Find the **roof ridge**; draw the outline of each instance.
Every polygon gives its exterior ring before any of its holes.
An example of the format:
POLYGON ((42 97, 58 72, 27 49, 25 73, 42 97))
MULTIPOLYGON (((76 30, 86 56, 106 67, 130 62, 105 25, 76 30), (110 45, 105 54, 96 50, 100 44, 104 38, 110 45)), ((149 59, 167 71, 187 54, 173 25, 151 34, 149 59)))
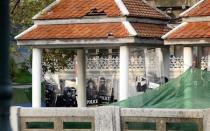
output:
POLYGON ((166 17, 170 19, 172 17, 169 16, 165 13, 156 7, 151 6, 146 0, 142 0, 143 2, 149 6, 163 15, 167 16, 166 17))
POLYGON ((114 0, 117 6, 123 15, 125 16, 129 15, 129 12, 126 6, 122 0, 114 0))
POLYGON ((195 8, 204 2, 206 0, 201 0, 195 4, 185 11, 183 12, 178 16, 183 17, 184 17, 186 13, 187 14, 188 13, 195 8))
POLYGON ((132 36, 137 36, 137 32, 136 31, 132 25, 129 21, 123 21, 122 23, 125 27, 129 33, 131 37, 132 36))

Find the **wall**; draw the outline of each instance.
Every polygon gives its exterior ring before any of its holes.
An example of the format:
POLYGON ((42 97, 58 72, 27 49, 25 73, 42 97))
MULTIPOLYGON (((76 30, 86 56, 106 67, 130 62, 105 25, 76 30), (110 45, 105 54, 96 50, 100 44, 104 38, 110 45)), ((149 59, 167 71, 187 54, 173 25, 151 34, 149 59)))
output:
POLYGON ((35 129, 35 127, 29 127, 30 123, 45 122, 52 123, 54 126, 50 129, 43 129, 46 131, 59 131, 68 130, 62 128, 65 128, 64 123, 69 122, 78 123, 76 124, 82 124, 78 127, 73 126, 67 127, 69 131, 129 131, 133 127, 129 127, 129 123, 154 123, 154 130, 160 131, 164 131, 168 130, 168 123, 194 123, 199 131, 209 131, 210 127, 210 110, 208 109, 158 109, 133 108, 124 108, 105 106, 107 107, 87 108, 28 108, 12 107, 11 112, 11 120, 13 131, 36 131, 41 130, 41 127, 35 129), (86 127, 81 127, 83 123, 88 123, 92 126, 86 127))

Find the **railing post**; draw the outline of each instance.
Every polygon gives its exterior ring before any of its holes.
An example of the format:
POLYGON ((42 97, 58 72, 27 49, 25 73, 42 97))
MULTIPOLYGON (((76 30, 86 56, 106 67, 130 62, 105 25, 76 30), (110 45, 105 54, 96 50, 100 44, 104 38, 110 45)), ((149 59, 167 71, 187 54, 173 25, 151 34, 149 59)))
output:
POLYGON ((118 107, 98 107, 97 109, 96 107, 95 120, 95 127, 96 125, 95 130, 98 131, 121 131, 120 122, 120 108, 118 107))
POLYGON ((163 119, 157 119, 156 122, 156 130, 159 131, 166 131, 166 121, 163 119))
POLYGON ((203 131, 209 131, 210 127, 210 109, 204 111, 203 124, 203 131))
POLYGON ((56 117, 56 118, 54 122, 54 131, 59 131, 64 130, 63 127, 63 122, 61 117, 56 117))
POLYGON ((13 131, 20 131, 20 108, 22 107, 19 107, 15 106, 17 107, 12 107, 10 108, 10 112, 11 116, 10 114, 10 120, 11 126, 13 131))

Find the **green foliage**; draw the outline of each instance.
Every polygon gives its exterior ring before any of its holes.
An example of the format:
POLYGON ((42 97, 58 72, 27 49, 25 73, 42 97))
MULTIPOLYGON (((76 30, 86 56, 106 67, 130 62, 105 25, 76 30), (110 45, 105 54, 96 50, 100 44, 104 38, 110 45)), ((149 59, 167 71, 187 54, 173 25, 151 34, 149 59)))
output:
POLYGON ((17 65, 12 57, 10 56, 9 62, 10 64, 9 68, 10 72, 10 76, 12 80, 12 82, 15 78, 15 73, 16 75, 18 68, 17 70, 17 65))
POLYGON ((28 96, 27 95, 27 91, 28 93, 30 89, 23 89, 13 88, 13 95, 12 104, 16 104, 27 103, 31 103, 31 98, 30 100, 28 96))
POLYGON ((16 83, 23 83, 21 84, 28 83, 32 83, 32 76, 30 72, 26 70, 21 69, 17 70, 17 71, 15 75, 14 80, 16 83))
POLYGON ((43 52, 43 60, 44 60, 42 68, 43 68, 43 72, 45 72, 49 71, 53 72, 65 69, 65 68, 69 68, 68 67, 69 60, 73 60, 74 59, 75 51, 71 49, 45 49, 43 52))
POLYGON ((35 15, 51 3, 54 1, 52 0, 22 0, 24 1, 20 0, 22 1, 15 7, 16 1, 11 1, 10 5, 11 15, 11 22, 16 25, 16 24, 19 25, 31 25, 32 23, 32 17, 35 15), (14 12, 11 11, 14 9, 14 12))
POLYGON ((20 0, 20 2, 19 3, 15 2, 19 0, 12 0, 10 3, 10 16, 11 26, 11 35, 10 33, 11 40, 14 40, 14 37, 27 28, 28 28, 33 24, 32 17, 42 10, 43 9, 52 2, 54 1, 52 0, 20 0))
MULTIPOLYGON (((19 88, 14 88, 13 91, 13 97, 12 102, 15 106, 16 104, 31 103, 32 101, 32 88, 21 88, 23 89, 19 88)), ((45 95, 44 92, 45 94, 45 89, 44 85, 45 85, 43 81, 42 85, 41 94, 42 99, 41 97, 42 102, 44 102, 45 95)))

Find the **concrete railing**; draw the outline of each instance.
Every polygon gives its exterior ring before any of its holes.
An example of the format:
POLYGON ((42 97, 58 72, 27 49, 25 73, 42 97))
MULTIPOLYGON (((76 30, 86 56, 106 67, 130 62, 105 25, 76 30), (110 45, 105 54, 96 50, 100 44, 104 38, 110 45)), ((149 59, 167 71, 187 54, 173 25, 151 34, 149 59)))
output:
MULTIPOLYGON (((196 110, 172 109, 121 109, 121 126, 123 131, 130 131, 135 127, 130 127, 130 130, 128 125, 133 123, 138 124, 147 123, 151 125, 154 127, 151 127, 150 125, 150 129, 148 129, 148 127, 147 126, 145 130, 150 130, 165 131, 169 131, 171 129, 170 128, 168 125, 175 123, 173 124, 177 124, 178 127, 180 123, 181 124, 186 123, 195 124, 193 125, 197 126, 197 131, 205 131, 210 130, 210 126, 209 129, 206 124, 207 124, 207 121, 204 121, 208 115, 208 111, 206 110, 196 110)), ((173 131, 175 131, 174 128, 173 131)))
POLYGON ((85 108, 29 108, 11 107, 11 122, 13 131, 132 131, 136 130, 153 131, 168 131, 172 130, 174 131, 177 129, 170 129, 170 125, 175 124, 179 126, 179 124, 190 124, 197 129, 197 131, 210 131, 210 110, 192 109, 188 110, 184 109, 149 109, 109 107, 85 108), (143 124, 147 126, 139 126, 143 124))

